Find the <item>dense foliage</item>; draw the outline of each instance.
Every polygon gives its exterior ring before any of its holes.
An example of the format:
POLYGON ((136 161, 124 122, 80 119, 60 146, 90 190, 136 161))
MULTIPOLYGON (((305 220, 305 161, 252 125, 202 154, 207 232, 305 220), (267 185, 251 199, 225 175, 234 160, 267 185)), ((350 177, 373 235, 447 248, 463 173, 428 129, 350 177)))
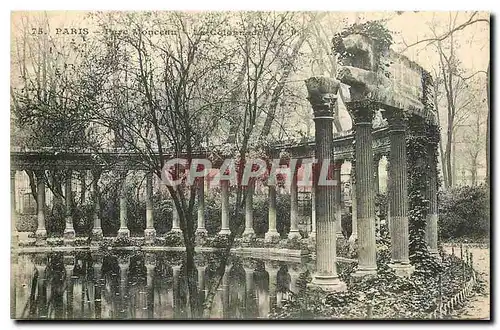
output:
POLYGON ((440 237, 445 239, 464 238, 470 238, 475 239, 489 237, 490 225, 489 202, 489 191, 485 184, 480 186, 466 186, 454 188, 440 194, 439 214, 440 212, 439 223, 440 237))

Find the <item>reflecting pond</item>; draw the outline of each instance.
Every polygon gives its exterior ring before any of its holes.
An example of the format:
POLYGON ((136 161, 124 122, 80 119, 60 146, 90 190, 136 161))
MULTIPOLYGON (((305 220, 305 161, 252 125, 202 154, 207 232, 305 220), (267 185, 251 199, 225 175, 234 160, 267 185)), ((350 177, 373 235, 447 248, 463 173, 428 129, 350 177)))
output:
MULTIPOLYGON (((108 253, 81 252, 65 253, 56 252, 46 253, 31 253, 15 255, 12 260, 11 309, 12 316, 17 319, 190 319, 189 299, 185 267, 183 263, 183 254, 162 251, 154 252, 122 252, 108 253)), ((266 318, 273 304, 280 304, 293 292, 297 292, 302 285, 301 275, 311 271, 312 263, 304 260, 297 262, 273 261, 231 256, 221 281, 216 281, 221 277, 216 275, 220 264, 217 254, 207 253, 197 256, 197 286, 203 303, 211 287, 216 287, 210 314, 210 318, 266 318)))

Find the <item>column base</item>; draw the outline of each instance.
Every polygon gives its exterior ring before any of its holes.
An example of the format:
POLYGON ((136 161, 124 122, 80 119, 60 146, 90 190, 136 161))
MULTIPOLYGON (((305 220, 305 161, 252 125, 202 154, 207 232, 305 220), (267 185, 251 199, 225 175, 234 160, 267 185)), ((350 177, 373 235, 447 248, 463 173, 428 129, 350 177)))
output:
POLYGON ((245 230, 242 234, 242 237, 247 239, 251 239, 255 237, 255 233, 253 229, 251 230, 247 230, 249 231, 245 230))
POLYGON ((204 236, 208 235, 208 233, 206 229, 207 228, 197 228, 195 232, 196 235, 200 236, 204 236))
POLYGON ((311 283, 308 283, 307 286, 309 288, 319 288, 325 291, 334 292, 339 292, 347 290, 347 285, 338 278, 340 277, 336 276, 320 275, 316 274, 313 278, 311 283))
POLYGON ((218 232, 219 237, 221 235, 230 235, 231 233, 231 232, 229 228, 224 228, 222 229, 218 232))
POLYGON ((37 229, 35 233, 35 237, 36 241, 35 244, 38 245, 45 245, 47 244, 46 239, 47 237, 47 233, 46 229, 37 229))
POLYGON ((145 242, 148 244, 150 244, 154 243, 156 236, 156 230, 153 228, 146 228, 144 231, 145 242))
POLYGON ((352 277, 356 278, 360 278, 368 276, 376 276, 377 274, 377 269, 375 268, 373 269, 359 269, 351 275, 352 277))
POLYGON ((415 267, 409 264, 395 263, 391 263, 387 265, 392 269, 394 270, 396 275, 402 277, 410 277, 413 273, 415 271, 415 267))
POLYGON ((292 229, 288 234, 288 239, 301 239, 302 237, 299 231, 297 230, 292 231, 292 229))
POLYGON ((92 231, 92 239, 97 241, 101 241, 103 238, 103 233, 102 228, 93 228, 92 231))
POLYGON ((64 231, 63 235, 63 239, 65 242, 68 241, 74 241, 76 236, 75 231, 73 228, 66 228, 64 231))
POLYGON ((168 232, 171 233, 181 233, 182 231, 180 227, 175 227, 174 229, 174 227, 168 232))
POLYGON ((275 243, 279 242, 280 238, 280 234, 275 230, 272 230, 265 233, 264 241, 268 243, 275 243))
POLYGON ((117 237, 128 237, 130 236, 130 232, 128 228, 119 228, 117 235, 117 237))

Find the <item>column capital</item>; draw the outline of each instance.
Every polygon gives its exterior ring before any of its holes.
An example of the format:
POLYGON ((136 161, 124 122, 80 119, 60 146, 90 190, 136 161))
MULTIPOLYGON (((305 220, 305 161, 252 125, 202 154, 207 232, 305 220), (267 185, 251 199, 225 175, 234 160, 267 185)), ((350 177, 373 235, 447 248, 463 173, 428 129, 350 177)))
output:
POLYGON ((375 115, 376 110, 379 108, 378 102, 371 100, 367 99, 367 100, 356 101, 346 102, 346 106, 353 120, 354 125, 371 125, 375 115))
POLYGON ((242 265, 245 270, 250 270, 254 271, 257 266, 257 262, 255 260, 251 259, 246 259, 242 260, 242 265))
POLYGON ((337 101, 337 94, 340 87, 340 82, 332 78, 323 76, 322 76, 308 78, 305 82, 308 92, 308 100, 312 106, 315 119, 328 119, 333 120, 334 106, 337 101))
POLYGON ((403 109, 399 109, 390 107, 390 108, 386 107, 382 113, 384 118, 387 119, 389 126, 389 130, 392 131, 405 131, 406 125, 405 117, 404 114, 403 109))

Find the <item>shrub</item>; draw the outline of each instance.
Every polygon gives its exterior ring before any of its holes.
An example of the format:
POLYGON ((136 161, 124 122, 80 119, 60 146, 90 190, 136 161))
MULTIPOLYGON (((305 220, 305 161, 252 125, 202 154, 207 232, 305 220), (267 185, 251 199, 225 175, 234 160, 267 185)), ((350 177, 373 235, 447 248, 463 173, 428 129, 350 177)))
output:
POLYGON ((489 191, 485 184, 480 186, 464 186, 455 188, 440 194, 439 203, 439 224, 440 236, 445 239, 456 238, 470 238, 475 239, 488 237, 490 228, 489 199, 489 191))

